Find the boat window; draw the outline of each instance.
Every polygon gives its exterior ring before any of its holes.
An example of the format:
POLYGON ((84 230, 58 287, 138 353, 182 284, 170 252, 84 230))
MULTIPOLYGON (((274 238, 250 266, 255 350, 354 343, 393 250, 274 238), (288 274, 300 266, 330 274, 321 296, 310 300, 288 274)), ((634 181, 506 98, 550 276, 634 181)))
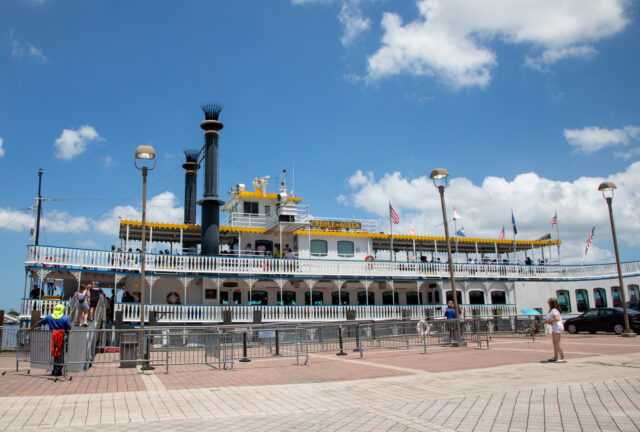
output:
POLYGON ((506 293, 503 291, 492 291, 491 294, 491 303, 494 304, 506 304, 506 293))
MULTIPOLYGON (((457 299, 458 305, 462 304, 463 303, 462 298, 462 293, 460 290, 456 290, 457 299)), ((451 291, 447 291, 446 294, 446 303, 453 300, 452 292, 451 291)))
POLYGON ((311 248, 310 248, 312 257, 313 256, 327 256, 328 254, 328 250, 327 241, 323 240, 311 240, 311 248))
POLYGON ((632 284, 628 286, 629 294, 629 300, 631 301, 638 300, 639 289, 638 285, 634 285, 632 284))
POLYGON ((621 297, 620 292, 620 288, 617 286, 613 286, 615 287, 611 287, 612 300, 614 308, 615 307, 621 307, 622 305, 621 297))
POLYGON ((484 304, 485 302, 484 297, 484 293, 481 291, 474 290, 469 292, 469 303, 473 305, 477 305, 484 304))
POLYGON ((413 305, 422 304, 422 292, 418 297, 418 293, 413 291, 410 291, 406 293, 406 304, 409 305, 413 305))
POLYGON ((265 212, 264 212, 266 216, 270 216, 271 214, 271 206, 267 205, 265 205, 265 212))
POLYGON ((313 302, 310 301, 310 294, 307 290, 307 292, 305 292, 305 304, 308 305, 323 305, 323 292, 315 291, 313 293, 313 297, 312 295, 313 302))
POLYGON ((296 293, 293 291, 283 291, 282 293, 282 297, 284 300, 281 299, 281 295, 279 290, 277 293, 277 304, 280 305, 296 305, 296 293))
POLYGON ((251 292, 251 298, 250 305, 268 305, 268 298, 267 291, 261 290, 255 290, 251 292))
POLYGON ((570 313, 571 311, 571 306, 569 294, 569 291, 565 290, 559 290, 555 292, 557 293, 556 294, 561 313, 570 313))
POLYGON ((350 241, 338 241, 337 244, 338 256, 343 257, 353 257, 354 255, 354 243, 350 241))
POLYGON ((391 291, 386 291, 382 293, 383 303, 383 305, 391 305, 396 304, 396 306, 399 302, 399 296, 397 292, 391 291))
POLYGON ((331 293, 332 299, 332 305, 348 305, 349 303, 349 293, 344 291, 338 292, 339 291, 335 291, 331 293), (340 293, 341 301, 338 300, 338 297, 340 293))
POLYGON ((259 212, 259 207, 258 202, 244 202, 244 213, 251 214, 258 214, 259 212))
POLYGON ((221 304, 225 305, 229 304, 229 292, 225 291, 221 291, 220 294, 219 304, 221 304))
POLYGON ((590 308, 589 303, 588 295, 588 291, 584 289, 577 289, 575 295, 576 295, 577 309, 578 312, 584 312, 588 310, 590 308))
POLYGON ((594 292, 595 306, 597 308, 606 307, 607 305, 607 301, 606 292, 604 288, 596 288, 592 291, 594 292))
POLYGON ((372 292, 368 292, 368 296, 366 290, 362 290, 357 292, 357 299, 358 305, 375 305, 375 300, 374 293, 372 292), (367 301, 367 296, 368 297, 368 302, 367 301))

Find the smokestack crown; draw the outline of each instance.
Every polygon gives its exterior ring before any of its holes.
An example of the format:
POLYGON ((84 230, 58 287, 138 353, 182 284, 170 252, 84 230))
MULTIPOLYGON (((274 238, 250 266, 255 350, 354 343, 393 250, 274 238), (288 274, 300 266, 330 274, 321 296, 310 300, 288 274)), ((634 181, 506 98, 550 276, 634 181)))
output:
POLYGON ((218 119, 219 115, 223 108, 222 104, 212 103, 210 104, 205 104, 201 105, 201 107, 205 115, 205 119, 208 120, 213 120, 218 121, 218 119))

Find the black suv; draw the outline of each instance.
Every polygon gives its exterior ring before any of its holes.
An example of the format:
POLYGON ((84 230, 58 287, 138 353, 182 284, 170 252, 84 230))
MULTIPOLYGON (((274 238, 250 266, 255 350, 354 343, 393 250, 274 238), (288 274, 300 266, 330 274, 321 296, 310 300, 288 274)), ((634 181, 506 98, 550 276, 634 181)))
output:
POLYGON ((636 301, 638 300, 634 301, 630 301, 627 303, 627 307, 628 309, 632 309, 640 312, 640 301, 636 301))

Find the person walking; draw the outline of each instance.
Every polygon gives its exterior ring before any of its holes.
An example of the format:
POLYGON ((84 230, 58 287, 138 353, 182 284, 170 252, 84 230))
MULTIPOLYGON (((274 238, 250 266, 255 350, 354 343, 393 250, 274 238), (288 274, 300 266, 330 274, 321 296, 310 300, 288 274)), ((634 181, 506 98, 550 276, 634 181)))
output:
POLYGON ((79 326, 88 327, 87 321, 87 317, 89 309, 89 299, 86 286, 81 285, 77 293, 77 305, 76 305, 78 317, 77 320, 79 326))
POLYGON ((64 315, 65 308, 65 304, 57 304, 51 314, 42 318, 31 326, 26 332, 29 332, 42 325, 47 325, 52 332, 51 351, 53 362, 52 376, 61 376, 64 364, 64 336, 71 328, 71 324, 67 316, 64 315))
POLYGON ((554 352, 554 356, 546 362, 566 363, 561 345, 561 335, 564 329, 560 308, 557 298, 549 298, 548 302, 549 308, 549 312, 544 323, 552 326, 552 340, 554 352))
POLYGON ((100 288, 96 282, 92 282, 94 283, 88 285, 90 310, 89 311, 89 321, 93 321, 95 318, 94 316, 100 297, 104 295, 104 291, 100 288))

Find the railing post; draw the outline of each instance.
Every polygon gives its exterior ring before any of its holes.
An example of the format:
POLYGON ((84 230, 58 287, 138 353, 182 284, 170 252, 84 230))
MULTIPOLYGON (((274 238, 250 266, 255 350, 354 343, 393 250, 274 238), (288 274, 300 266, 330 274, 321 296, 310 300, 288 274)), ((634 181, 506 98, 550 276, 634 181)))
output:
POLYGON ((275 356, 280 356, 280 351, 279 334, 279 330, 275 330, 275 341, 276 351, 274 355, 275 356))
POLYGON ((360 334, 360 324, 356 325, 356 348, 354 348, 353 352, 357 352, 361 351, 360 334))
POLYGON ((243 357, 238 361, 241 362, 248 362, 252 361, 247 357, 247 331, 243 332, 243 357))
POLYGON ((348 354, 343 350, 343 341, 342 330, 342 326, 340 326, 338 327, 339 345, 340 351, 335 355, 340 356, 344 356, 348 354))

